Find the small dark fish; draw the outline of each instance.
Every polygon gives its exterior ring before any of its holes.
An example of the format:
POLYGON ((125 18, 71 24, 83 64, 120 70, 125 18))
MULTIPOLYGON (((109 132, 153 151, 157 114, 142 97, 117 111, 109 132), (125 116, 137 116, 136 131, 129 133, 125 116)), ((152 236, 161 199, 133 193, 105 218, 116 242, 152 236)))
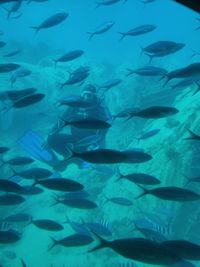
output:
POLYGON ((10 180, 2 179, 0 179, 0 191, 8 192, 13 193, 21 193, 23 191, 23 187, 16 183, 10 180))
POLYGON ((119 85, 122 81, 121 79, 111 79, 113 80, 109 80, 100 85, 99 88, 102 89, 108 90, 114 87, 119 85))
POLYGON ((97 8, 101 6, 108 6, 116 3, 122 0, 101 0, 97 2, 97 7, 96 5, 97 8))
POLYGON ((171 85, 170 85, 172 89, 181 88, 188 87, 194 83, 194 79, 188 78, 185 79, 180 81, 175 84, 171 85))
POLYGON ((0 48, 4 47, 5 45, 6 47, 6 43, 4 41, 0 41, 0 48))
POLYGON ((78 75, 82 75, 84 73, 89 73, 90 69, 90 67, 88 66, 82 66, 78 68, 71 72, 68 71, 71 77, 74 76, 78 75))
POLYGON ((79 72, 81 73, 71 74, 70 77, 69 76, 68 80, 61 84, 61 88, 63 88, 63 87, 68 85, 72 85, 83 82, 90 74, 89 72, 79 72))
POLYGON ((152 66, 148 66, 148 67, 141 68, 133 70, 132 69, 128 69, 129 73, 128 72, 127 76, 134 74, 140 75, 143 76, 163 76, 167 74, 167 70, 166 70, 162 68, 152 66))
POLYGON ((61 12, 59 13, 55 13, 57 14, 53 15, 47 19, 45 20, 38 26, 31 27, 31 28, 36 30, 36 32, 40 31, 42 29, 50 28, 55 26, 63 22, 69 15, 69 14, 65 12, 61 12))
POLYGON ((9 151, 11 149, 8 147, 0 146, 0 154, 3 154, 9 151))
POLYGON ((181 258, 189 260, 195 260, 193 261, 200 260, 200 246, 194 243, 184 240, 169 240, 171 241, 166 241, 162 243, 162 244, 166 246, 174 251, 177 251, 181 258))
POLYGON ((114 26, 115 22, 111 21, 110 21, 108 22, 107 22, 103 24, 98 27, 92 32, 87 32, 89 35, 89 40, 90 40, 96 35, 101 34, 106 32, 114 26))
POLYGON ((71 235, 59 240, 55 240, 54 238, 51 238, 53 242, 53 243, 49 249, 50 250, 54 247, 58 245, 60 245, 66 247, 75 247, 87 245, 93 242, 95 240, 91 237, 86 235, 76 234, 72 234, 74 235, 71 235))
POLYGON ((16 231, 12 229, 10 229, 6 231, 0 231, 0 244, 8 244, 15 243, 21 239, 21 235, 16 231))
POLYGON ((70 125, 71 126, 82 129, 100 129, 107 129, 111 127, 111 124, 105 121, 99 119, 87 118, 85 119, 84 119, 73 121, 67 121, 62 119, 62 120, 64 123, 63 127, 70 125))
POLYGON ((160 54, 161 56, 163 52, 163 56, 166 53, 170 54, 180 50, 181 49, 186 45, 182 43, 178 43, 171 41, 159 41, 154 43, 153 43, 143 48, 142 47, 142 51, 147 52, 145 53, 156 55, 156 54, 158 55, 160 54))
POLYGON ((125 38, 127 36, 136 36, 145 34, 155 30, 157 27, 157 26, 150 24, 146 24, 148 25, 143 25, 132 29, 126 32, 120 32, 118 33, 122 35, 120 39, 121 40, 125 38))
POLYGON ((88 251, 91 252, 104 248, 110 248, 120 255, 124 256, 123 257, 145 263, 159 265, 168 265, 176 263, 182 260, 181 259, 180 257, 177 253, 160 243, 156 242, 143 238, 131 238, 117 239, 112 241, 108 241, 104 239, 95 233, 93 231, 93 235, 98 239, 99 243, 97 246, 93 248, 88 251))
POLYGON ((1 63, 0 66, 0 73, 5 73, 14 71, 21 67, 19 64, 9 63, 1 63))
POLYGON ((135 173, 124 175, 118 172, 119 177, 118 180, 125 179, 126 179, 134 183, 138 184, 151 185, 155 185, 160 183, 160 180, 159 180, 155 177, 154 176, 143 173, 135 173))
POLYGON ((24 0, 17 0, 19 1, 15 1, 11 7, 10 9, 3 8, 8 12, 7 17, 8 20, 12 14, 13 13, 19 12, 18 11, 20 8, 22 4, 22 1, 24 0))
POLYGON ((189 140, 200 141, 200 135, 197 134, 192 131, 193 130, 187 129, 188 133, 189 131, 190 136, 183 139, 185 140, 189 140))
POLYGON ((7 57, 6 58, 15 56, 19 54, 20 52, 21 54, 21 50, 20 49, 16 49, 18 50, 15 50, 6 54, 3 55, 3 57, 7 57))
POLYGON ((37 179, 33 185, 39 184, 40 185, 45 187, 46 188, 53 190, 68 192, 69 191, 79 191, 85 188, 84 187, 82 184, 81 184, 73 180, 65 178, 50 178, 48 179, 38 180, 37 179))
POLYGON ((94 209, 98 207, 97 204, 90 200, 83 198, 77 199, 79 198, 73 199, 64 199, 56 198, 55 201, 56 201, 54 205, 60 204, 60 203, 67 206, 74 208, 81 209, 94 209))
POLYGON ((150 155, 143 152, 134 150, 130 151, 123 151, 123 152, 115 150, 109 149, 95 149, 97 150, 92 150, 79 153, 71 150, 71 155, 67 160, 74 158, 79 158, 90 163, 103 164, 125 163, 138 163, 148 161, 152 159, 150 155))
POLYGON ((26 179, 43 179, 47 178, 53 174, 54 173, 50 171, 50 170, 42 168, 31 168, 26 170, 20 171, 18 172, 13 169, 12 170, 14 174, 12 177, 15 176, 19 176, 26 179))
POLYGON ((160 132, 160 129, 155 129, 145 132, 144 133, 140 135, 140 137, 135 138, 139 141, 138 142, 141 140, 144 140, 154 136, 160 132))
POLYGON ((156 119, 163 118, 174 115, 179 112, 176 108, 172 107, 162 106, 152 106, 151 107, 138 111, 130 113, 132 112, 129 112, 128 115, 128 120, 134 117, 139 117, 147 119, 156 119))
POLYGON ((69 97, 58 100, 59 106, 67 106, 71 107, 86 108, 93 106, 94 106, 94 103, 90 102, 92 101, 87 101, 82 98, 83 97, 76 96, 73 96, 69 97))
POLYGON ((126 206, 132 206, 133 204, 133 202, 126 198, 120 197, 114 197, 108 198, 110 197, 105 196, 106 200, 106 202, 110 201, 111 202, 119 205, 126 206))
POLYGON ((17 156, 19 157, 15 157, 8 160, 2 160, 1 158, 1 160, 3 163, 3 165, 6 164, 15 166, 26 165, 30 164, 34 162, 34 159, 30 158, 31 157, 27 157, 17 156))
POLYGON ((153 223, 148 220, 144 219, 137 219, 133 221, 135 228, 135 230, 139 231, 139 232, 147 238, 154 241, 158 242, 162 242, 167 240, 166 236, 162 233, 156 229, 155 228, 153 223))
POLYGON ((85 53, 84 52, 83 50, 74 50, 72 51, 71 51, 65 54, 57 59, 53 59, 53 60, 55 63, 56 65, 59 62, 68 62, 80 57, 81 56, 85 53))
POLYGON ((137 199, 142 197, 145 195, 150 194, 158 198, 166 200, 184 202, 191 201, 195 201, 200 200, 200 195, 192 191, 178 187, 170 186, 172 187, 160 187, 149 190, 144 188, 140 185, 138 183, 138 185, 144 192, 137 197, 135 198, 137 199))
POLYGON ((16 82, 18 78, 21 78, 29 76, 32 72, 32 71, 26 68, 22 67, 20 68, 13 73, 10 80, 11 81, 11 85, 12 85, 16 82))
POLYGON ((170 80, 178 78, 194 78, 200 76, 200 63, 193 63, 183 68, 178 69, 167 73, 163 78, 165 78, 166 77, 167 79, 164 85, 165 86, 170 80))
POLYGON ((13 214, 3 218, 2 221, 5 221, 11 223, 28 223, 31 219, 31 215, 26 213, 17 213, 13 214))
POLYGON ((62 198, 67 199, 77 199, 86 198, 90 196, 90 195, 87 191, 83 190, 79 191, 78 191, 66 193, 61 196, 62 198))
POLYGON ((66 216, 66 221, 63 223, 68 223, 75 232, 79 234, 84 235, 91 236, 91 234, 88 229, 83 223, 79 223, 74 221, 72 221, 67 217, 66 216))
POLYGON ((103 223, 91 222, 85 222, 82 220, 84 226, 88 228, 90 231, 94 232, 99 235, 104 236, 111 236, 112 234, 111 230, 109 229, 107 224, 103 223))
POLYGON ((34 94, 37 90, 36 88, 25 88, 27 89, 15 90, 10 90, 4 91, 0 93, 0 100, 2 100, 3 101, 8 99, 12 101, 13 102, 14 102, 19 99, 27 96, 30 95, 34 94))
POLYGON ((18 205, 24 202, 25 202, 26 199, 23 197, 19 195, 15 194, 12 194, 8 193, 10 194, 0 195, 0 205, 3 206, 9 206, 18 205))
POLYGON ((33 224, 37 227, 41 229, 43 229, 49 231, 60 231, 64 229, 64 227, 60 224, 55 221, 47 219, 42 219, 38 220, 31 220, 30 224, 33 224))
POLYGON ((37 94, 28 95, 19 99, 12 103, 13 104, 9 107, 6 107, 2 109, 3 112, 7 112, 11 109, 13 108, 18 109, 24 108, 31 105, 35 104, 43 100, 45 96, 45 94, 39 93, 35 93, 37 94))

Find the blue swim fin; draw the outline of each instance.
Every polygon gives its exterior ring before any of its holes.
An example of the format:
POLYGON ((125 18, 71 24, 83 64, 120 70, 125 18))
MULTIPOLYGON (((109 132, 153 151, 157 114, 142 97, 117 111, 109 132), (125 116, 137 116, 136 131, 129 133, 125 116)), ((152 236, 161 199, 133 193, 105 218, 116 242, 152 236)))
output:
POLYGON ((44 144, 45 142, 40 135, 39 136, 36 132, 29 130, 18 140, 18 143, 21 147, 24 150, 34 158, 38 160, 46 163, 51 166, 54 166, 57 161, 58 163, 58 159, 54 152, 50 149, 48 148, 44 148, 44 144))

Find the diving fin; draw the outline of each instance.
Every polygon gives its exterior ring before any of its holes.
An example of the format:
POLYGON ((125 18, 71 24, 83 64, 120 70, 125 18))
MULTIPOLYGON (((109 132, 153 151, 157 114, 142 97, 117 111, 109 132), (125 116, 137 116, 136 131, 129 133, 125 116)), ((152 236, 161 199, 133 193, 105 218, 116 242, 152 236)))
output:
POLYGON ((49 148, 45 148, 44 150, 44 144, 45 142, 40 135, 39 136, 36 132, 29 130, 18 140, 18 143, 21 147, 23 149, 34 158, 47 164, 51 166, 54 166, 58 161, 58 159, 54 152, 49 148))

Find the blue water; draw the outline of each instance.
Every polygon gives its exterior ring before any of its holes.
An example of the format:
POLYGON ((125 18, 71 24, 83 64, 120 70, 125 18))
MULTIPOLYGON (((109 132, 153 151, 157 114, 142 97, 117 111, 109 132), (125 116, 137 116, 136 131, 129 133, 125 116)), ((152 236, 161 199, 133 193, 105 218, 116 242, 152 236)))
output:
MULTIPOLYGON (((9 151, 0 153, 0 158, 7 163, 0 167, 0 179, 10 180, 21 186, 31 185, 38 182, 39 174, 29 178, 23 177, 22 172, 34 168, 45 168, 53 173, 45 179, 67 178, 84 185, 84 190, 74 195, 63 196, 69 200, 79 199, 78 207, 61 204, 59 196, 67 192, 46 187, 39 183, 38 187, 43 189, 43 193, 36 195, 13 193, 24 197, 24 202, 18 205, 0 205, 0 266, 7 267, 86 267, 113 267, 144 266, 145 263, 134 258, 123 257, 123 253, 107 248, 89 253, 88 250, 94 247, 99 241, 90 233, 88 225, 101 236, 107 240, 141 237, 156 242, 162 240, 186 240, 200 245, 199 216, 199 200, 182 202, 163 199, 150 195, 135 199, 143 190, 135 183, 125 178, 118 181, 119 174, 143 173, 156 177, 161 183, 156 185, 141 183, 142 187, 149 189, 172 186, 187 189, 199 195, 199 182, 187 184, 186 176, 190 178, 199 177, 200 168, 199 163, 199 106, 200 96, 199 91, 193 95, 197 87, 193 80, 200 80, 200 72, 179 77, 175 77, 164 86, 167 75, 150 76, 133 74, 127 77, 128 71, 151 66, 162 68, 169 72, 199 62, 199 31, 195 30, 199 25, 198 14, 172 1, 156 0, 146 5, 139 0, 122 0, 111 5, 96 7, 96 0, 50 0, 42 2, 30 2, 22 1, 20 8, 7 17, 7 10, 14 8, 15 2, 0 4, 0 41, 7 43, 0 48, 0 139, 0 147, 6 147, 9 151), (173 53, 153 58, 151 62, 141 49, 159 41, 168 41, 184 44, 183 48, 173 53), (95 155, 88 160, 81 154, 100 149, 110 149, 120 152, 126 151, 126 157, 134 157, 134 162, 115 162, 111 164, 103 155, 103 162, 95 162, 95 155), (23 221, 7 222, 4 217, 26 212, 34 220, 48 219, 63 225, 63 230, 57 232, 48 230, 23 221), (152 106, 167 106, 178 111, 170 116, 161 114, 161 118, 138 115, 130 115, 152 106), (52 245, 52 239, 61 240, 78 232, 81 236, 77 239, 80 242, 89 235, 95 240, 89 244, 78 245, 73 242, 65 246, 59 244, 49 250, 52 245), (156 25, 156 30, 137 36, 127 36, 121 41, 119 32, 126 32, 132 29, 147 24, 156 25), (69 13, 68 17, 60 23, 51 27, 47 25, 36 32, 31 27, 47 24, 47 19, 60 12, 69 13), (44 98, 36 103, 20 105, 27 96, 23 94, 23 89, 36 88, 37 92, 29 94, 29 97, 37 93, 44 94, 44 98), (57 59, 61 56, 75 50, 83 50, 83 55, 71 61, 54 63, 52 59, 57 59), (100 127, 87 127, 83 124, 76 126, 73 121, 87 119, 97 119, 105 124, 100 127), (93 32, 101 25, 111 21, 115 23, 108 31, 95 35, 90 41, 88 32, 93 32), (81 78, 73 72, 82 67, 89 67, 83 80, 70 84, 70 78, 81 78), (9 160, 20 156, 33 158, 34 162, 30 164, 11 164, 9 160), (18 240, 13 242, 6 237, 6 244, 2 240, 3 232, 17 230, 18 240), (155 236, 133 229, 136 220, 149 230, 154 231, 155 236), (190 83, 180 88, 173 89, 170 87, 185 78, 190 79, 190 83), (188 128, 198 135, 193 141, 183 139, 189 136, 188 128), (21 65, 15 70, 4 70, 7 63, 21 65), (21 53, 8 57, 3 56, 18 49, 21 53), (124 112, 124 116, 114 119, 120 112, 124 112), (15 82, 11 84, 12 76, 17 77, 15 82), (120 83, 109 87, 117 79, 120 83), (67 160, 75 152, 77 157, 67 160), (63 119, 68 124, 64 128, 63 119), (18 91, 12 97, 13 90, 18 91), (146 155, 153 158, 144 159, 146 155), (23 67, 23 73, 18 71, 23 67), (14 177, 12 168, 16 171, 14 177), (24 69, 31 72, 24 73, 24 69)), ((3 189, 0 181, 1 198, 8 190, 3 189)), ((199 261, 191 261, 196 267, 199 261)))

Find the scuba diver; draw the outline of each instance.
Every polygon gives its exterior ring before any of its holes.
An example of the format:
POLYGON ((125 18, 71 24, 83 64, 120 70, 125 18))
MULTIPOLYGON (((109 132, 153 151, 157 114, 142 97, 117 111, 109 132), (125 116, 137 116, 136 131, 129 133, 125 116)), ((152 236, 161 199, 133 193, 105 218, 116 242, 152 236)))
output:
MULTIPOLYGON (((81 96, 74 96, 70 97, 76 101, 76 99, 85 103, 84 107, 74 106, 67 107, 67 109, 62 116, 61 119, 53 129, 52 133, 48 137, 47 142, 49 147, 55 152, 60 155, 65 159, 70 156, 68 147, 69 148, 73 147, 74 151, 80 152, 88 150, 93 150, 105 146, 105 137, 108 129, 95 130, 91 129, 81 129, 71 126, 66 128, 71 130, 67 133, 60 132, 63 128, 63 121, 74 121, 88 118, 99 119, 105 121, 110 121, 112 118, 110 113, 107 107, 103 104, 103 99, 97 96, 97 91, 95 86, 88 84, 83 89, 81 96)), ((83 162, 78 159, 72 161, 75 163, 81 168, 83 162)), ((70 98, 65 98, 70 100, 70 98)))

